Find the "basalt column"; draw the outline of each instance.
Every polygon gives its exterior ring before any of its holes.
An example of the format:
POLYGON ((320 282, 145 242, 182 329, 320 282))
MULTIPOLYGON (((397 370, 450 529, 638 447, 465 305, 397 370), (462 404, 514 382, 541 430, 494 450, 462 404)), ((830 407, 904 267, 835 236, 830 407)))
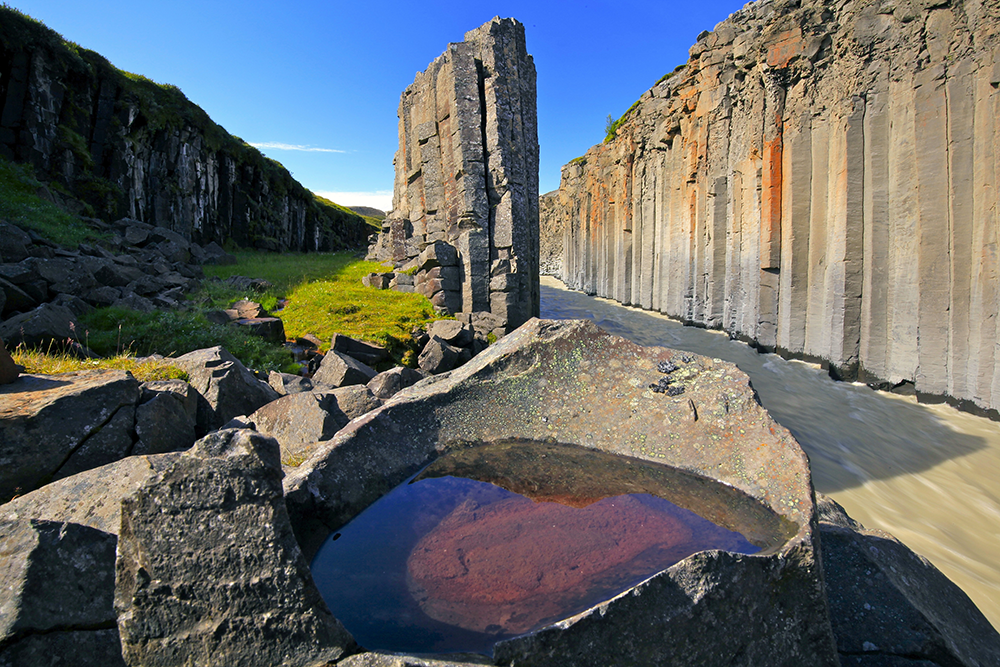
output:
POLYGON ((563 167, 560 191, 548 198, 543 230, 545 247, 561 243, 561 262, 548 262, 570 287, 663 313, 692 324, 721 329, 760 348, 827 364, 833 375, 883 386, 910 384, 923 394, 950 397, 968 408, 1000 416, 1000 281, 997 148, 1000 134, 1000 3, 982 0, 883 3, 866 0, 775 0, 751 3, 698 39, 687 62, 646 91, 616 126, 616 136, 563 167))
POLYGON ((370 252, 370 257, 415 272, 414 288, 429 297, 436 306, 485 324, 486 330, 510 331, 539 312, 538 161, 535 72, 532 58, 526 51, 523 25, 512 19, 494 19, 465 35, 465 41, 450 45, 401 95, 399 110, 399 148, 396 154, 393 209, 370 252))

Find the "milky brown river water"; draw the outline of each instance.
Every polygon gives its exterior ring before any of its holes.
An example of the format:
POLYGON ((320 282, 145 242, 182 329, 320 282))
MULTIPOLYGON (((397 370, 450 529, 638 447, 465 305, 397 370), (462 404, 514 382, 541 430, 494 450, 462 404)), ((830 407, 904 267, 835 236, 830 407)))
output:
POLYGON ((863 385, 833 381, 820 367, 757 352, 723 334, 685 326, 660 315, 618 305, 613 302, 565 290, 557 280, 542 277, 541 317, 552 319, 590 319, 609 332, 642 344, 677 348, 732 362, 748 374, 762 402, 774 418, 792 432, 809 456, 815 488, 843 505, 851 516, 868 527, 883 529, 929 560, 968 594, 996 629, 1000 627, 1000 423, 961 412, 946 405, 920 405, 914 399, 874 391, 863 385))

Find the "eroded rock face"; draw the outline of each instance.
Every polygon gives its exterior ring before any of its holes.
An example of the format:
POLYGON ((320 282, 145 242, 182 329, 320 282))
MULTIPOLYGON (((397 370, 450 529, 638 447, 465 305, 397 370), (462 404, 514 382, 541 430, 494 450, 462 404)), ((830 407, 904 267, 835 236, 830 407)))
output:
POLYGON ((793 537, 769 556, 746 556, 714 551, 699 553, 658 574, 636 590, 537 633, 497 644, 494 657, 501 663, 583 665, 631 662, 674 664, 726 664, 743 659, 752 664, 837 664, 814 539, 812 494, 807 458, 785 429, 775 423, 756 401, 746 376, 731 364, 661 348, 643 348, 600 331, 592 323, 532 320, 458 369, 424 381, 349 425, 286 477, 286 498, 304 551, 314 553, 324 537, 445 450, 508 438, 566 442, 669 464, 723 481, 749 494, 798 527, 793 537), (653 390, 666 375, 670 386, 684 388, 681 396, 653 390))
POLYGON ((294 538, 283 503, 278 442, 249 430, 228 430, 210 434, 177 459, 171 467, 123 501, 116 573, 115 605, 125 661, 132 665, 236 664, 249 665, 310 665, 336 660, 354 647, 353 640, 328 610, 314 586, 308 566, 294 538))
POLYGON ((996 347, 1000 257, 996 256, 997 177, 992 148, 1000 139, 995 121, 1000 94, 1000 5, 994 2, 804 2, 752 2, 696 41, 687 64, 653 86, 623 118, 615 140, 591 148, 582 158, 564 166, 557 204, 545 206, 544 234, 563 249, 560 261, 548 263, 569 287, 717 329, 790 356, 829 361, 835 376, 887 383, 914 382, 918 391, 949 395, 985 410, 1000 409, 1000 348, 996 347))
POLYGON ((491 312, 502 321, 500 334, 513 329, 538 312, 538 152, 534 63, 526 51, 523 25, 512 19, 496 18, 466 34, 463 42, 452 44, 402 93, 399 109, 399 149, 395 158, 395 183, 392 214, 386 218, 376 244, 370 248, 370 257, 415 269, 413 289, 427 296, 438 307, 454 313, 491 312))

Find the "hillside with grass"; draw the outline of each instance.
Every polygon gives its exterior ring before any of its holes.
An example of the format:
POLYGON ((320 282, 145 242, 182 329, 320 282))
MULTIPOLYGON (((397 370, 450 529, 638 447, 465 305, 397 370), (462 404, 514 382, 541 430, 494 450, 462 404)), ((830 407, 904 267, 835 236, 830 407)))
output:
POLYGON ((229 243, 245 248, 323 252, 363 246, 375 228, 359 214, 318 197, 297 182, 283 166, 227 132, 185 96, 179 88, 118 69, 99 54, 67 40, 46 26, 13 8, 0 6, 0 149, 0 156, 30 167, 32 176, 47 186, 48 197, 77 215, 111 221, 126 217, 169 228, 198 243, 229 243))

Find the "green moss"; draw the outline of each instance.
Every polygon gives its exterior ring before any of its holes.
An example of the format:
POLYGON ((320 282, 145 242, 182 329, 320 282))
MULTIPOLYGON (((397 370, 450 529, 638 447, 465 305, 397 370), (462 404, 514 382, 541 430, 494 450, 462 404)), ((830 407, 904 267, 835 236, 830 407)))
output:
POLYGON ((669 72, 664 75, 657 81, 655 85, 657 85, 667 80, 679 72, 686 67, 686 63, 683 63, 674 68, 675 69, 669 72))
POLYGON ((588 161, 587 160, 586 156, 579 156, 569 161, 569 164, 584 164, 588 161))

